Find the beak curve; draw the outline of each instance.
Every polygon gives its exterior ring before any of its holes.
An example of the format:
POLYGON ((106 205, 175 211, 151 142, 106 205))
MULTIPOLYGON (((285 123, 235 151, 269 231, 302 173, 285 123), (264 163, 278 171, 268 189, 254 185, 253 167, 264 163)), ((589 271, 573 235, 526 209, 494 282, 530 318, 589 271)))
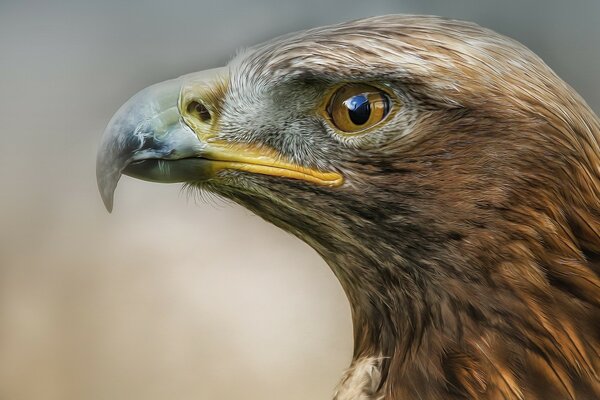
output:
MULTIPOLYGON (((192 76, 185 76, 154 85, 142 90, 126 102, 111 119, 102 137, 97 156, 96 171, 98 187, 104 204, 108 211, 112 212, 114 192, 122 174, 145 180, 170 183, 183 182, 191 178, 202 179, 203 172, 208 172, 208 161, 199 157, 206 146, 182 119, 178 107, 182 84, 192 76)), ((210 70, 200 74, 209 76, 216 74, 217 70, 210 70)))
POLYGON ((184 103, 188 98, 201 95, 200 87, 206 88, 219 81, 226 72, 220 68, 187 75, 148 87, 135 95, 120 108, 110 121, 105 131, 98 150, 96 169, 98 187, 106 209, 112 212, 115 189, 122 174, 149 181, 168 183, 205 181, 214 177, 221 170, 234 170, 306 181, 314 184, 332 187, 342 185, 343 179, 338 172, 325 172, 284 161, 277 151, 261 146, 239 143, 227 143, 212 137, 210 132, 190 122, 184 103))

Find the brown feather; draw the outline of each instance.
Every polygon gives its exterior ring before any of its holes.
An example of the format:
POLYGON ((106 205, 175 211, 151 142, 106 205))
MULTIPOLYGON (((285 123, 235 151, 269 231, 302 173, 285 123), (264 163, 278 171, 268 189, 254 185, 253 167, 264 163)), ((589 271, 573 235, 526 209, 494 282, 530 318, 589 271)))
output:
MULTIPOLYGON (((354 361, 339 390, 337 399, 401 400, 414 399, 544 400, 549 399, 590 400, 600 397, 600 121, 583 99, 528 49, 518 43, 473 24, 430 17, 390 16, 357 21, 300 33, 241 54, 232 64, 232 74, 221 110, 221 133, 223 140, 240 140, 239 131, 245 132, 244 140, 277 149, 284 156, 310 166, 336 168, 344 174, 347 184, 332 190, 245 175, 246 185, 254 179, 260 191, 240 190, 234 186, 205 184, 208 189, 229 197, 310 244, 323 256, 341 282, 351 303, 355 338, 354 361), (308 132, 266 120, 252 132, 253 114, 244 114, 244 104, 258 104, 273 92, 301 98, 316 98, 333 84, 355 81, 387 84, 403 94, 401 121, 358 139, 336 139, 315 129, 308 132)), ((269 107, 282 103, 269 98, 269 107)))

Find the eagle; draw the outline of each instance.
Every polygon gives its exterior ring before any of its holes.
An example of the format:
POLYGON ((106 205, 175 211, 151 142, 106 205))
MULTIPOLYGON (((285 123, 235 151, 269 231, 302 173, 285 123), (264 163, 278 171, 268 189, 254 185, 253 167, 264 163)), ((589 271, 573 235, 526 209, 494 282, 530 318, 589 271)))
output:
POLYGON ((111 211, 115 189, 122 174, 154 182, 176 182, 229 199, 306 242, 322 256, 342 285, 351 306, 354 339, 353 360, 334 393, 335 400, 498 400, 591 400, 600 398, 600 120, 583 99, 536 55, 520 43, 472 23, 430 16, 389 15, 359 20, 290 34, 239 52, 226 67, 190 74, 146 88, 127 101, 111 119, 101 141, 97 161, 97 181, 106 207, 111 211))

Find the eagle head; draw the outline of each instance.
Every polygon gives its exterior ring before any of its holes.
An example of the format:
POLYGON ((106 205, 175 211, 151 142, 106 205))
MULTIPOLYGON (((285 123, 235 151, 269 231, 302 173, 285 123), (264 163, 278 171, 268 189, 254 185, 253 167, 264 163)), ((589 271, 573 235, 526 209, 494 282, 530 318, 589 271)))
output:
POLYGON ((111 120, 103 138, 97 162, 98 183, 106 206, 111 210, 113 193, 121 174, 158 182, 178 182, 231 199, 308 243, 326 260, 341 283, 351 303, 355 343, 353 363, 337 389, 336 399, 591 399, 600 397, 600 121, 582 99, 525 46, 474 24, 432 17, 396 16, 370 18, 293 34, 240 52, 226 67, 188 75, 144 89, 125 104, 111 120))

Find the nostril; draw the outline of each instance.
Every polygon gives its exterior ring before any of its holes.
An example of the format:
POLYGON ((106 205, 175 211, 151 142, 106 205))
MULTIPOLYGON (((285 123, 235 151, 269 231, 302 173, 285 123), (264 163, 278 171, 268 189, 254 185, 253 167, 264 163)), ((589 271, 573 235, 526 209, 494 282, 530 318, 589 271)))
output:
POLYGON ((211 120, 211 115, 209 111, 203 103, 196 101, 192 101, 187 105, 186 110, 190 115, 194 116, 203 122, 207 122, 211 120))

